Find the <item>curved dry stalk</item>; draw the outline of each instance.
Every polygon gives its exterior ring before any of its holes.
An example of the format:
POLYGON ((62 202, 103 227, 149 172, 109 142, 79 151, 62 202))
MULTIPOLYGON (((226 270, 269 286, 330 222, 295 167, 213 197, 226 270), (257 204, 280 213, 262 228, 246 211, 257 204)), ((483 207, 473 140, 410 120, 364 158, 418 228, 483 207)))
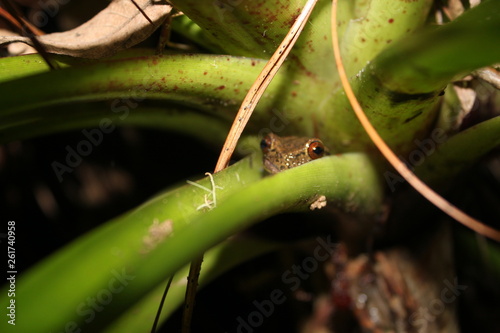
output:
POLYGON ((226 167, 234 150, 244 128, 248 122, 252 113, 265 90, 268 86, 288 55, 299 36, 309 17, 317 1, 318 0, 308 0, 303 9, 288 33, 283 40, 262 71, 257 79, 248 92, 236 116, 223 147, 215 168, 214 172, 218 172, 226 167))
MULTIPOLYGON (((216 165, 214 173, 221 171, 228 166, 231 156, 235 149, 237 143, 259 100, 288 55, 304 27, 317 1, 318 0, 308 0, 292 27, 266 65, 248 92, 242 103, 229 132, 216 165)), ((200 257, 191 263, 188 279, 184 309, 182 331, 184 333, 189 333, 191 320, 194 306, 194 301, 203 257, 200 257)))
POLYGON ((36 36, 40 36, 44 34, 44 32, 39 29, 21 16, 22 17, 15 18, 17 17, 13 16, 17 14, 12 15, 10 12, 5 9, 1 7, 0 8, 0 16, 2 17, 15 27, 21 32, 26 29, 22 26, 28 26, 32 33, 36 36), (24 22, 22 23, 24 24, 20 24, 20 21, 24 22))
POLYGON ((20 28, 21 32, 25 34, 28 40, 30 40, 33 46, 37 50, 51 70, 55 70, 57 68, 51 60, 43 44, 39 40, 37 36, 43 35, 43 32, 36 28, 34 26, 24 19, 22 14, 17 7, 8 0, 2 0, 0 3, 6 10, 1 11, 7 19, 12 19, 16 26, 20 28))
POLYGON ((357 117, 370 138, 388 161, 415 190, 448 215, 464 225, 482 235, 500 242, 500 231, 492 228, 471 217, 450 203, 438 194, 416 176, 394 153, 380 136, 367 117, 356 98, 347 78, 340 54, 336 24, 337 0, 332 0, 332 14, 331 18, 332 34, 332 41, 335 59, 342 84, 346 94, 357 117))

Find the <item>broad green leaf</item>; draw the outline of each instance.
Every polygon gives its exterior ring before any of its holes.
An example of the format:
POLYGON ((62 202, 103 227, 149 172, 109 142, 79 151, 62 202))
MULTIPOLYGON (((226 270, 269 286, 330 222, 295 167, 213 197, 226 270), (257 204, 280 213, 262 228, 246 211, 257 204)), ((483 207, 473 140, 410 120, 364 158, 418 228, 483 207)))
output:
POLYGON ((500 36, 498 32, 500 28, 500 1, 487 0, 465 13, 452 22, 439 27, 429 28, 410 38, 400 40, 377 57, 368 68, 380 81, 384 88, 389 90, 393 93, 411 95, 427 94, 442 90, 449 82, 462 76, 475 69, 500 62, 500 36))
MULTIPOLYGON (((416 168, 417 174, 431 184, 439 184, 454 178, 460 172, 465 169, 470 168, 475 162, 495 148, 500 146, 500 116, 488 120, 471 127, 450 137, 441 129, 442 134, 439 142, 430 137, 418 142, 413 153, 420 156, 415 159, 419 162, 411 165, 416 168)), ((407 159, 413 154, 410 152, 407 159)), ((438 129, 433 133, 437 133, 438 129)))
MULTIPOLYGON (((16 328, 25 331, 61 331, 70 326, 84 327, 98 330, 148 293, 166 278, 193 259, 230 236, 256 222, 279 212, 305 210, 321 195, 325 195, 329 203, 343 210, 364 216, 370 216, 379 213, 383 191, 372 162, 362 154, 347 154, 340 156, 325 157, 296 168, 262 179, 262 164, 253 156, 215 175, 215 184, 223 189, 217 189, 217 207, 209 211, 196 209, 206 201, 207 191, 188 184, 158 196, 138 208, 111 221, 82 237, 24 274, 17 283, 16 297, 18 316, 29 320, 18 321, 16 328), (96 297, 110 300, 103 311, 92 311, 88 302, 96 297)), ((203 179, 198 183, 210 189, 209 179, 203 179)), ((3 320, 2 327, 8 324, 3 320)))

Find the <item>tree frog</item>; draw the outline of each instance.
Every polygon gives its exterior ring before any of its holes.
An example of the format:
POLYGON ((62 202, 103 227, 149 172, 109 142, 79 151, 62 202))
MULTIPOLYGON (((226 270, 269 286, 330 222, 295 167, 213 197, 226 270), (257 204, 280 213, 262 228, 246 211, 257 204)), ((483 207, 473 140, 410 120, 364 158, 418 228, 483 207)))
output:
POLYGON ((264 154, 263 160, 266 171, 272 174, 301 165, 308 162, 322 157, 328 154, 328 150, 320 140, 316 138, 308 138, 291 136, 289 137, 280 137, 270 132, 261 142, 261 148, 264 154))

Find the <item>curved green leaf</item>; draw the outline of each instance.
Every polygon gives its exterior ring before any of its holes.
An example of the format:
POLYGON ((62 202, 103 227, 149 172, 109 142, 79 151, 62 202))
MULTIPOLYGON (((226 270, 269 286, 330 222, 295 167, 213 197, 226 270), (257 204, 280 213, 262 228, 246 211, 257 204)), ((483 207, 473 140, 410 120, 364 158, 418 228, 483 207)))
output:
POLYGON ((426 181, 432 184, 439 184, 454 178, 461 171, 471 167, 480 158, 485 155, 493 149, 500 146, 500 116, 488 120, 471 127, 449 138, 442 129, 439 142, 432 139, 432 136, 421 142, 415 149, 422 156, 424 156, 423 160, 419 158, 419 165, 414 165, 416 173, 426 181))
MULTIPOLYGON (((244 262, 252 258, 266 253, 278 249, 281 244, 263 241, 248 239, 238 239, 234 240, 228 240, 211 249, 204 254, 202 273, 200 274, 199 285, 202 288, 213 280, 233 267, 237 264, 244 262)), ((143 332, 152 326, 156 312, 159 306, 160 300, 164 292, 168 278, 159 284, 156 288, 149 293, 145 295, 130 308, 110 323, 103 331, 110 333, 114 332, 118 333, 125 332, 143 332)), ((164 321, 183 303, 185 295, 186 279, 188 275, 190 265, 187 265, 177 272, 176 272, 168 293, 161 315, 160 323, 164 321)))
POLYGON ((359 72, 367 63, 373 59, 383 50, 389 47, 395 42, 401 39, 411 39, 416 30, 422 27, 427 17, 432 4, 432 0, 405 1, 395 1, 374 0, 365 2, 339 1, 339 12, 342 12, 340 8, 356 3, 356 7, 352 9, 354 15, 350 20, 346 20, 341 17, 338 19, 339 25, 341 52, 348 75, 353 75, 359 72))
MULTIPOLYGON (((376 170, 369 159, 359 154, 326 157, 263 179, 261 163, 255 160, 255 155, 215 175, 215 184, 223 188, 217 190, 217 208, 204 212, 195 208, 205 202, 206 191, 192 185, 187 185, 158 196, 142 206, 102 226, 76 241, 24 274, 17 283, 16 299, 18 316, 27 319, 18 321, 16 328, 23 331, 60 331, 71 325, 96 330, 107 325, 111 319, 124 311, 169 276, 203 252, 257 221, 286 210, 304 210, 320 195, 325 195, 330 203, 344 210, 369 215, 376 214, 380 209, 383 192, 376 170), (97 297, 112 298, 102 311, 92 311, 88 302, 97 297), (170 225, 173 232, 162 233, 163 227, 167 230, 170 225)), ((204 179, 198 183, 210 189, 210 180, 204 179)), ((0 325, 8 325, 4 320, 0 325)))
POLYGON ((135 126, 168 130, 189 135, 213 144, 223 145, 230 124, 224 119, 177 105, 156 106, 152 103, 135 98, 117 99, 110 103, 106 102, 79 103, 67 105, 66 104, 40 108, 35 110, 20 111, 6 117, 1 117, 0 143, 4 143, 72 130, 95 127, 103 133, 107 134, 122 126, 135 126))
MULTIPOLYGON (((19 111, 71 102, 123 98, 153 98, 170 100, 208 110, 227 110, 238 106, 239 100, 243 98, 245 89, 253 82, 259 70, 255 65, 263 65, 253 60, 227 56, 189 55, 166 55, 109 61, 58 70, 0 83, 0 89, 3 95, 3 117, 19 111)), ((277 84, 281 81, 278 76, 277 84)))
POLYGON ((377 57, 368 68, 368 72, 373 72, 379 79, 384 88, 400 94, 421 94, 430 93, 442 90, 449 82, 475 69, 500 62, 500 12, 500 1, 488 0, 461 15, 455 20, 442 26, 422 32, 410 38, 400 40, 377 57))

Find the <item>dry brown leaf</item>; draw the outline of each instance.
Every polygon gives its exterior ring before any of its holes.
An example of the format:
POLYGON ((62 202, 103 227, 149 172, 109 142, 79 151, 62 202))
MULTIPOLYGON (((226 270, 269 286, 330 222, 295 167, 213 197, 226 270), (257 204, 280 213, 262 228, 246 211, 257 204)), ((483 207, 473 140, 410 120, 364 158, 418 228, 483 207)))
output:
MULTIPOLYGON (((152 25, 130 0, 116 0, 89 21, 74 29, 65 32, 48 34, 37 38, 45 47, 47 52, 86 58, 100 58, 108 56, 137 44, 152 34, 172 12, 172 6, 163 1, 135 0, 153 23, 152 25)), ((30 38, 19 36, 0 36, 0 45, 21 42, 32 45, 30 38)))
POLYGON ((333 308, 332 316, 334 329, 344 324, 349 324, 349 313, 354 315, 363 332, 431 333, 458 332, 458 318, 455 311, 457 305, 468 286, 459 284, 453 268, 451 233, 450 225, 443 225, 434 235, 422 238, 420 242, 407 248, 390 248, 377 251, 372 255, 364 254, 353 257, 348 255, 352 251, 343 243, 339 244, 332 257, 333 267, 331 299, 333 308))
POLYGON ((474 75, 491 84, 495 88, 500 90, 500 71, 496 69, 495 68, 495 67, 500 68, 500 65, 496 65, 492 67, 487 67, 474 71, 473 74, 474 75))
POLYGON ((461 1, 459 0, 450 0, 447 5, 443 7, 443 10, 447 16, 450 20, 454 20, 464 12, 464 7, 461 1))
POLYGON ((453 88, 454 89, 458 99, 460 100, 460 110, 454 120, 453 129, 458 131, 463 122, 464 118, 468 116, 472 110, 476 100, 477 95, 475 90, 471 88, 458 86, 459 85, 454 85, 453 88))
MULTIPOLYGON (((31 46, 24 43, 12 43, 7 46, 7 51, 10 56, 22 55, 23 54, 36 53, 36 49, 35 49, 31 46)), ((0 29, 0 36, 13 36, 17 37, 17 35, 11 31, 9 30, 4 29, 0 29)))

